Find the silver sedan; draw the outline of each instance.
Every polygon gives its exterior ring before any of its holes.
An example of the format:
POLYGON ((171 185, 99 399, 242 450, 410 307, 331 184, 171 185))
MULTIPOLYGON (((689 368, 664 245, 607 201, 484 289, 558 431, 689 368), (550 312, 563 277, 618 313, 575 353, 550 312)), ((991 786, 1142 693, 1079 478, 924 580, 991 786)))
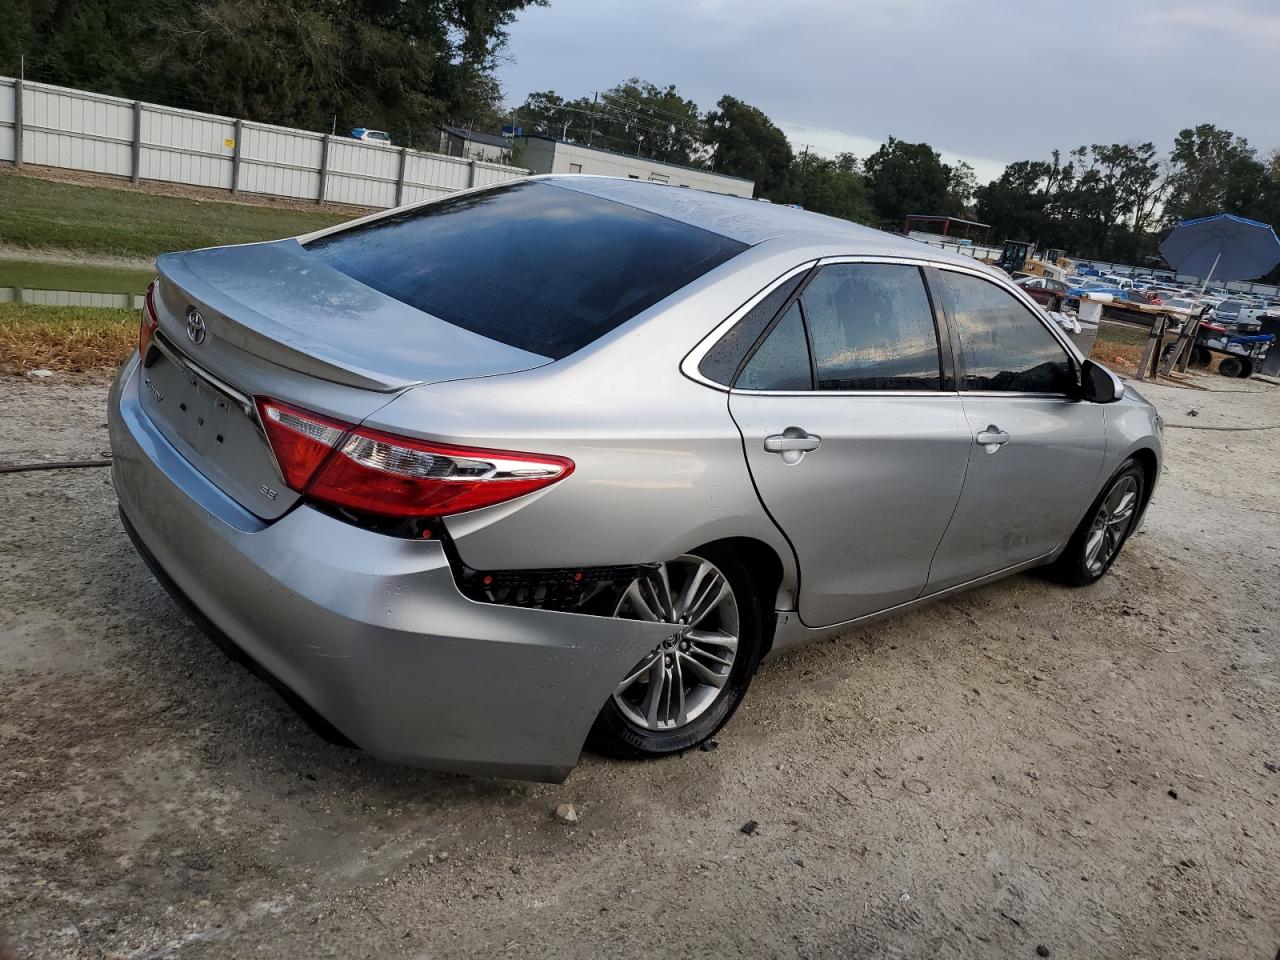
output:
POLYGON ((298 239, 165 255, 145 303, 137 351, 122 368, 109 401, 115 485, 125 526, 155 573, 204 629, 277 685, 324 731, 384 758, 443 769, 563 780, 587 743, 619 757, 654 757, 685 751, 716 733, 740 703, 761 659, 772 652, 1029 567, 1048 564, 1067 584, 1088 585, 1105 573, 1140 520, 1159 475, 1161 445, 1155 409, 1080 352, 1019 288, 985 265, 847 222, 748 200, 625 180, 578 176, 526 179, 395 210, 298 239))

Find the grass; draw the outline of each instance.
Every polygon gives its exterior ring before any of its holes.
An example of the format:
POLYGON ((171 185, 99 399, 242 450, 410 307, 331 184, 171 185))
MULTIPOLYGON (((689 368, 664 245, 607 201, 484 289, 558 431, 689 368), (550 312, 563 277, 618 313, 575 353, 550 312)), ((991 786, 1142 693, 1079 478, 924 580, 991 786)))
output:
POLYGON ((141 191, 79 185, 12 174, 0 175, 0 190, 5 198, 0 207, 0 244, 129 258, 150 259, 164 252, 215 245, 276 239, 312 231, 353 217, 350 212, 300 210, 281 206, 254 205, 164 196, 141 191))
POLYGON ((1137 371, 1149 333, 1146 328, 1114 323, 1104 322, 1100 327, 1098 336, 1094 343, 1090 356, 1099 362, 1110 367, 1119 368, 1120 372, 1130 373, 1137 371))
POLYGON ((54 307, 0 302, 0 372, 18 374, 34 369, 47 369, 59 372, 78 372, 113 368, 121 363, 136 343, 139 319, 138 313, 132 310, 104 308, 54 307))
POLYGON ((44 261, 12 261, 0 260, 0 288, 18 288, 32 290, 80 291, 125 294, 142 294, 154 275, 154 271, 125 269, 95 265, 44 261))

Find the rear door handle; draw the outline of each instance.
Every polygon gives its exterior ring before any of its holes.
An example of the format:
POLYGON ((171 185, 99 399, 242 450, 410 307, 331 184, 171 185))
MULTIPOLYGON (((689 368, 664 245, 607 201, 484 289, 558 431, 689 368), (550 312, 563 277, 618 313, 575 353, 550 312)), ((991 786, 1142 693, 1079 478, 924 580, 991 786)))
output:
POLYGON ((817 450, 822 442, 819 436, 810 434, 802 428, 792 426, 785 429, 783 433, 766 437, 763 444, 765 452, 780 454, 784 463, 789 464, 798 463, 806 453, 817 450))
POLYGON ((992 424, 976 435, 976 442, 984 447, 988 454, 997 452, 999 448, 1010 440, 1009 433, 1000 430, 996 425, 992 424))

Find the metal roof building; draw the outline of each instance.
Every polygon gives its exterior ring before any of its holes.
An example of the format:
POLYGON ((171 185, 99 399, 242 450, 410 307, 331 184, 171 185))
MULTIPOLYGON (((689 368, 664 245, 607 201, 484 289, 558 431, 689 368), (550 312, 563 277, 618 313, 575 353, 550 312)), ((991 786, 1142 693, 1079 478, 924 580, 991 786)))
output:
POLYGON ((706 191, 750 198, 754 192, 754 181, 683 166, 538 136, 525 137, 520 164, 536 174, 591 174, 694 188, 706 191))

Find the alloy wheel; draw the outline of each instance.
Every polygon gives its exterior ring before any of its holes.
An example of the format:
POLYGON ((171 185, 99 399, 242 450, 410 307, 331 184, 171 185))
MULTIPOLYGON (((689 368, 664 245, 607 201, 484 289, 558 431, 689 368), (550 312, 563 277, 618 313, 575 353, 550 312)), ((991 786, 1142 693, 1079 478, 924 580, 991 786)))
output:
POLYGON ((1100 576, 1117 552, 1125 537, 1138 505, 1139 488, 1137 480, 1130 474, 1119 479, 1103 499, 1094 518, 1084 545, 1084 565, 1091 576, 1100 576))
POLYGON ((726 577, 713 563, 699 556, 686 555, 660 565, 654 573, 634 580, 619 602, 615 616, 671 624, 671 634, 641 660, 617 686, 612 699, 628 722, 644 730, 666 732, 677 730, 698 718, 712 705, 727 682, 739 648, 739 613, 736 597, 726 577))

